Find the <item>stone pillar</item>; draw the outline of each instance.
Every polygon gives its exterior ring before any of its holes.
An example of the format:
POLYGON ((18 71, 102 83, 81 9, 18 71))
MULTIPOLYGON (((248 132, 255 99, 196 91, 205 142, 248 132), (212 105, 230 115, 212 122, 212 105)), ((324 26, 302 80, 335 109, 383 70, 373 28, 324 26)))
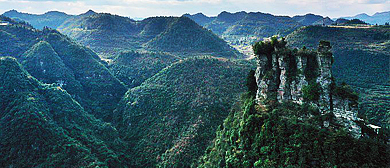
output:
POLYGON ((267 98, 268 84, 267 82, 262 79, 265 77, 267 69, 267 64, 268 60, 266 55, 259 55, 257 61, 258 66, 256 70, 255 76, 258 87, 256 98, 257 102, 261 102, 259 101, 264 100, 267 98))
POLYGON ((258 103, 263 102, 261 101, 266 101, 266 103, 272 103, 278 100, 276 98, 276 94, 278 87, 279 82, 278 65, 279 67, 278 62, 277 55, 273 54, 271 57, 264 55, 259 56, 258 61, 258 67, 255 75, 258 87, 258 90, 256 95, 256 99, 258 103), (273 59, 272 60, 269 64, 268 59, 269 58, 273 59))
POLYGON ((332 74, 331 70, 332 64, 332 58, 331 47, 329 42, 320 42, 318 49, 317 60, 319 68, 319 75, 317 79, 317 83, 319 83, 322 90, 319 100, 319 106, 322 113, 330 112, 331 108, 331 92, 332 74))
POLYGON ((291 87, 291 89, 292 101, 299 104, 303 104, 303 94, 302 90, 303 86, 309 85, 308 84, 308 83, 304 74, 304 70, 307 64, 307 58, 300 55, 298 55, 296 56, 297 64, 297 73, 296 80, 292 82, 291 87))
POLYGON ((277 99, 279 103, 290 101, 291 99, 290 81, 287 81, 287 76, 288 64, 286 60, 286 56, 284 55, 279 55, 278 62, 279 67, 280 71, 280 78, 279 76, 280 83, 277 92, 277 99))

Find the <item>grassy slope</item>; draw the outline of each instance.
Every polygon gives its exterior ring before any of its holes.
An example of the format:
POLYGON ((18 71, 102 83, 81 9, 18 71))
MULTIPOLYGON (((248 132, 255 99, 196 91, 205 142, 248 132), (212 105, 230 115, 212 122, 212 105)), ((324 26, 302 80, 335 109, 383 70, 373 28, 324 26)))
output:
POLYGON ((178 167, 189 166, 202 152, 213 137, 213 133, 217 127, 227 115, 230 108, 234 101, 237 95, 243 91, 243 86, 247 74, 254 66, 246 62, 239 62, 215 58, 206 57, 202 58, 193 58, 180 61, 164 69, 154 76, 145 81, 141 86, 129 90, 126 94, 115 112, 117 116, 116 120, 119 128, 123 134, 125 140, 133 145, 132 152, 134 156, 138 158, 136 166, 156 166, 157 163, 161 166, 178 167))

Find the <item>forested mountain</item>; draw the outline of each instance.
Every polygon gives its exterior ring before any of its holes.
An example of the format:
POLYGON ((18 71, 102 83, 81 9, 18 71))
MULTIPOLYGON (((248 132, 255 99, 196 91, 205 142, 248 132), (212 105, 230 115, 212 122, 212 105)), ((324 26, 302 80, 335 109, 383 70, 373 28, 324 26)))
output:
POLYGON ((181 54, 184 55, 193 55, 199 53, 204 54, 208 54, 216 56, 225 57, 235 57, 240 54, 231 47, 223 40, 219 38, 214 34, 206 30, 187 17, 180 17, 178 18, 170 18, 167 24, 167 28, 147 43, 145 45, 147 50, 153 50, 162 51, 181 54))
MULTIPOLYGON (((2 17, 2 20, 11 23, 0 27, 2 34, 2 44, 1 56, 12 55, 17 58, 31 75, 45 83, 50 83, 52 87, 66 90, 73 102, 80 106, 82 112, 92 114, 107 121, 111 121, 114 114, 116 119, 112 122, 120 132, 120 139, 114 138, 109 141, 122 144, 115 146, 121 149, 112 150, 114 161, 98 158, 96 164, 103 165, 114 165, 126 160, 121 166, 135 166, 146 165, 151 166, 176 164, 174 165, 191 165, 203 151, 213 137, 215 129, 227 115, 239 95, 243 90, 244 81, 250 69, 254 67, 254 62, 242 60, 232 60, 224 58, 205 57, 184 59, 168 53, 156 52, 122 52, 108 63, 101 61, 94 52, 77 44, 65 36, 54 30, 50 29, 37 30, 27 24, 2 17), (130 89, 117 107, 116 99, 121 97, 126 86, 130 89), (173 150, 185 150, 192 155, 174 153, 173 150), (128 152, 134 153, 129 157, 138 158, 127 160, 128 152), (161 157, 157 161, 149 157, 161 157), (112 112, 112 106, 116 106, 116 111, 112 112), (154 145, 156 138, 160 141, 154 145), (118 159, 119 154, 124 156, 118 159), (143 160, 138 157, 145 156, 143 160), (118 80, 124 81, 124 85, 118 80), (126 143, 131 147, 128 149, 126 143), (151 148, 149 144, 156 147, 151 148), (128 116, 138 116, 133 118, 128 116)), ((153 25, 163 24, 172 17, 147 20, 143 34, 158 34, 166 29, 154 29, 153 25)), ((20 165, 35 165, 39 166, 57 164, 73 165, 66 162, 48 161, 43 162, 39 161, 35 162, 28 160, 20 165)), ((105 152, 94 150, 86 154, 86 158, 98 155, 92 152, 105 152)), ((11 148, 20 149, 16 144, 8 144, 11 148)), ((48 109, 52 113, 59 113, 59 109, 48 109)), ((83 164, 76 161, 74 166, 79 166, 83 164)), ((13 164, 13 158, 11 163, 4 161, 5 165, 13 164)), ((81 153, 77 151, 72 153, 78 156, 81 153)), ((104 30, 104 25, 96 25, 104 30)), ((40 159, 47 156, 36 155, 40 159)), ((181 18, 177 18, 176 22, 181 22, 181 18)), ((93 145, 86 142, 79 142, 88 145, 93 145)), ((189 18, 183 19, 193 23, 189 18)), ((44 104, 52 105, 52 101, 44 104)), ((49 129, 59 129, 54 126, 49 129)), ((57 154, 58 158, 64 154, 57 154)), ((95 139, 92 134, 89 138, 95 139)), ((49 138, 57 140, 54 136, 49 138)), ((3 80, 9 80, 3 76, 3 80)), ((84 163, 92 166, 92 163, 84 163)), ((78 135, 85 133, 74 133, 78 135)), ((91 129, 96 130, 92 125, 91 129)), ((68 158, 67 154, 63 157, 68 158)))
POLYGON ((44 27, 56 28, 61 25, 64 21, 72 17, 73 17, 73 15, 69 15, 65 13, 56 11, 52 11, 44 13, 39 15, 19 12, 15 10, 11 10, 4 13, 3 14, 3 15, 19 21, 25 21, 29 23, 34 27, 38 29, 42 29, 44 27))
POLYGON ((342 17, 345 19, 350 19, 348 20, 355 19, 359 19, 364 21, 370 24, 376 24, 383 25, 390 22, 390 11, 386 11, 388 12, 378 12, 371 16, 364 13, 356 15, 357 16, 347 17, 342 17))
POLYGON ((294 47, 305 46, 309 48, 314 48, 313 44, 317 43, 321 40, 329 40, 333 46, 334 59, 333 70, 334 77, 340 82, 344 82, 355 87, 361 93, 362 105, 362 114, 366 113, 367 117, 373 122, 379 125, 386 125, 390 124, 390 110, 388 104, 390 104, 389 90, 390 58, 390 29, 385 27, 361 28, 344 28, 330 27, 310 26, 298 30, 289 35, 286 39, 289 45, 294 47))
POLYGON ((389 138, 390 114, 389 79, 390 29, 385 26, 354 28, 347 26, 324 26, 334 22, 329 18, 311 14, 293 17, 250 12, 222 13, 215 17, 208 17, 200 13, 178 17, 152 17, 139 21, 126 17, 104 13, 96 13, 91 10, 81 15, 68 15, 58 12, 50 12, 40 15, 32 15, 11 11, 6 13, 17 20, 0 15, 0 167, 235 167, 386 167, 390 158, 389 138), (255 55, 256 59, 248 59, 231 46, 255 55), (373 130, 367 124, 374 124, 383 128, 373 130), (274 34, 287 35, 287 38, 277 38, 274 34), (262 42, 252 43, 265 37, 271 37, 262 42), (360 95, 356 94, 353 89, 359 91, 360 95))
POLYGON ((61 32, 68 35, 84 45, 88 46, 104 58, 111 58, 119 53, 123 51, 136 50, 142 50, 163 51, 170 52, 178 56, 188 56, 210 54, 223 57, 240 57, 240 54, 232 48, 224 41, 217 36, 198 25, 191 20, 185 17, 154 17, 139 21, 135 21, 129 18, 120 16, 102 13, 80 18, 75 20, 69 25, 63 25, 58 28, 61 32))
POLYGON ((321 21, 325 18, 319 15, 309 14, 305 14, 307 15, 300 15, 292 17, 292 19, 305 26, 313 25, 315 23, 319 21, 321 21))
POLYGON ((60 86, 69 92, 72 97, 82 104, 83 107, 97 117, 109 121, 112 115, 112 111, 126 90, 125 86, 116 78, 111 73, 96 54, 90 50, 77 44, 65 36, 54 30, 49 29, 45 29, 41 31, 33 28, 23 23, 11 21, 11 24, 6 26, 0 26, 0 37, 2 45, 0 47, 0 56, 12 56, 18 59, 34 77, 46 83, 54 83, 60 86))
POLYGON ((278 167, 388 167, 390 154, 389 147, 381 140, 374 138, 366 138, 356 139, 351 136, 349 132, 341 128, 333 127, 327 128, 323 126, 322 120, 317 110, 307 106, 301 106, 294 104, 283 104, 269 110, 265 110, 256 106, 256 101, 250 97, 242 99, 241 107, 230 113, 222 125, 218 130, 212 145, 207 148, 205 155, 201 157, 198 163, 192 166, 204 168, 213 167, 253 167, 257 168, 278 167))
POLYGON ((156 74, 164 68, 169 66, 173 63, 180 60, 179 58, 170 54, 164 53, 160 53, 162 52, 156 53, 149 52, 143 53, 131 51, 127 52, 123 52, 119 54, 110 62, 109 67, 110 70, 113 74, 116 77, 120 80, 130 88, 132 88, 140 85, 146 80, 156 74))
POLYGON ((188 14, 182 15, 192 19, 199 24, 214 32, 240 51, 248 55, 252 55, 252 51, 251 46, 254 42, 276 35, 284 36, 303 26, 314 25, 323 25, 324 22, 327 26, 333 23, 331 19, 321 16, 312 14, 308 14, 301 16, 287 17, 289 16, 275 16, 275 15, 258 12, 243 12, 230 13, 225 11, 214 17, 208 17, 200 13, 193 15, 188 14))
POLYGON ((16 19, 30 23, 34 28, 41 28, 45 26, 56 29, 95 51, 100 57, 111 59, 119 53, 124 51, 139 50, 166 51, 182 57, 202 55, 206 55, 211 54, 217 56, 233 58, 241 57, 240 53, 231 47, 224 41, 217 36, 193 22, 185 17, 153 17, 138 21, 133 20, 129 18, 116 15, 112 15, 107 13, 96 13, 91 10, 83 14, 77 15, 69 15, 59 12, 50 12, 40 15, 36 15, 18 12, 13 10, 4 13, 4 15, 16 19))
POLYGON ((43 84, 28 74, 14 58, 10 57, 0 57, 0 72, 1 76, 0 81, 0 146, 0 167, 56 167, 60 165, 74 167, 116 167, 121 166, 125 167, 129 162, 125 154, 127 145, 119 139, 119 135, 116 129, 109 124, 101 121, 84 111, 80 104, 73 99, 71 95, 61 88, 52 84, 51 85, 43 84))
POLYGON ((132 156, 137 159, 136 167, 153 167, 157 165, 164 167, 187 167, 192 163, 202 154, 206 147, 213 138, 215 130, 227 115, 230 109, 236 101, 240 93, 244 91, 244 82, 249 70, 255 66, 245 61, 231 61, 226 59, 207 57, 202 58, 191 58, 177 62, 161 71, 157 74, 145 81, 142 85, 129 90, 121 101, 115 112, 116 115, 115 122, 125 141, 130 143, 133 147, 131 150, 132 156))
POLYGON ((256 43, 254 47, 254 52, 260 61, 255 73, 248 78, 248 93, 242 97, 241 107, 236 109, 229 114, 224 123, 218 130, 212 145, 207 149, 204 156, 192 167, 253 167, 257 168, 268 167, 387 167, 390 163, 390 149, 387 143, 389 135, 386 135, 382 132, 377 133, 365 126, 364 122, 353 119, 356 114, 356 96, 351 89, 335 84, 332 78, 331 65, 333 63, 330 43, 322 40, 316 50, 287 48, 284 39, 271 38, 271 41, 264 41, 256 43))
POLYGON ((288 34, 291 30, 302 26, 297 22, 291 18, 286 16, 276 16, 269 14, 258 12, 251 12, 249 13, 242 11, 243 12, 231 13, 223 11, 217 17, 211 17, 207 19, 203 17, 199 18, 200 14, 192 15, 186 14, 182 16, 191 18, 199 24, 212 31, 222 37, 229 42, 234 44, 240 41, 229 41, 234 39, 238 39, 247 40, 244 38, 256 38, 251 40, 254 41, 259 40, 259 38, 269 37, 276 34, 284 35, 288 34), (204 20, 208 20, 207 22, 204 20))

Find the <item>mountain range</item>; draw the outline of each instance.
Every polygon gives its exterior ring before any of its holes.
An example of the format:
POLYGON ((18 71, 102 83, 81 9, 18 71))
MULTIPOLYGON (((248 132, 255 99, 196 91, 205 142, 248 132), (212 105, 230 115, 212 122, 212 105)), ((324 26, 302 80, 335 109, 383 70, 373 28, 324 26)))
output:
POLYGON ((378 12, 372 15, 373 16, 368 15, 365 13, 360 14, 350 17, 342 17, 342 18, 351 20, 352 19, 359 19, 365 21, 366 23, 373 24, 383 25, 390 22, 390 11, 386 12, 378 12))
POLYGON ((141 21, 136 21, 126 17, 104 13, 96 13, 91 10, 83 14, 77 15, 68 15, 61 13, 60 18, 52 13, 60 13, 58 12, 50 12, 40 15, 30 15, 13 10, 2 14, 15 19, 29 22, 33 27, 40 28, 47 26, 51 28, 56 29, 62 33, 67 35, 82 44, 89 47, 97 53, 103 58, 113 58, 122 51, 141 50, 170 52, 179 56, 210 55, 214 55, 224 57, 241 57, 240 53, 231 47, 224 41, 217 36, 205 29, 186 17, 153 17, 145 19, 141 21))
POLYGON ((277 16, 270 14, 258 12, 250 12, 248 13, 244 11, 241 12, 231 13, 225 11, 214 17, 208 17, 201 13, 192 15, 188 14, 184 14, 183 16, 188 17, 192 19, 199 24, 217 34, 238 50, 248 55, 252 55, 252 50, 250 46, 255 42, 274 35, 284 36, 303 26, 312 25, 321 25, 324 23, 329 26, 333 21, 322 16, 312 14, 308 14, 301 16, 287 17, 289 16, 277 16), (327 20, 327 23, 322 21, 327 20))
POLYGON ((118 131, 108 123, 103 122, 97 119, 84 110, 82 106, 66 91, 54 84, 46 84, 42 83, 30 75, 15 58, 9 57, 0 57, 0 71, 2 75, 0 91, 0 108, 1 106, 0 121, 0 163, 1 167, 34 167, 38 166, 51 167, 60 165, 64 165, 78 167, 92 167, 105 166, 116 167, 120 165, 124 166, 128 163, 128 159, 125 154, 127 145, 119 139, 118 131))
POLYGON ((54 83, 60 86, 69 92, 73 98, 80 102, 87 111, 97 116, 97 118, 102 118, 106 120, 110 120, 111 113, 114 107, 121 97, 126 91, 126 87, 114 76, 94 52, 80 45, 57 31, 50 29, 37 30, 24 23, 11 21, 12 25, 4 26, 0 26, 0 37, 2 41, 0 56, 12 56, 18 59, 33 76, 46 83, 54 83))
POLYGON ((291 166, 304 167, 356 167, 361 165, 377 167, 388 165, 390 147, 386 144, 390 136, 389 87, 388 80, 390 28, 385 26, 364 27, 336 26, 330 18, 312 14, 290 17, 254 12, 222 13, 215 17, 208 17, 200 13, 193 15, 186 14, 180 17, 152 17, 137 21, 127 17, 90 11, 80 15, 69 15, 59 12, 50 12, 40 15, 35 15, 10 11, 0 16, 0 106, 0 167, 55 167, 59 165, 74 167, 283 167, 291 166), (303 97, 300 103, 278 101, 284 97, 303 97), (324 108, 331 108, 343 105, 342 111, 322 113, 324 108), (343 123, 359 125, 357 133, 343 123), (327 106, 320 101, 328 98, 334 104, 327 106), (260 100, 257 95, 262 95, 271 92, 266 100, 260 100), (350 118, 343 121, 337 120, 339 113, 350 118), (375 124, 383 129, 372 129, 368 124, 375 124), (325 46, 317 49, 317 44, 325 46), (347 99, 342 102, 338 97, 347 99), (359 97, 353 90, 359 91, 359 97), (247 56, 254 55, 256 59, 247 56))
MULTIPOLYGON (((187 166, 197 158, 207 146, 208 142, 212 140, 212 135, 227 113, 241 92, 246 91, 243 87, 247 72, 255 67, 253 61, 241 60, 231 60, 226 58, 206 56, 198 58, 179 57, 168 53, 160 52, 145 52, 125 51, 121 52, 111 61, 107 62, 103 61, 91 50, 78 44, 58 31, 48 28, 41 30, 36 29, 24 22, 18 22, 1 15, 1 20, 10 24, 0 27, 2 46, 0 55, 5 61, 4 72, 13 72, 12 65, 26 77, 19 79, 21 75, 14 75, 6 73, 1 77, 1 83, 8 84, 1 87, 3 96, 1 100, 2 118, 4 125, 9 125, 0 135, 3 141, 1 153, 3 159, 0 164, 6 166, 37 166, 68 165, 77 167, 84 166, 111 166, 120 165, 126 167, 145 165, 152 166, 168 158, 156 161, 145 158, 139 161, 127 158, 136 157, 140 154, 151 157, 173 156, 170 160, 186 162, 187 166), (18 130, 21 134, 7 131, 23 122, 7 123, 15 114, 6 115, 9 109, 19 114, 19 110, 24 110, 24 106, 34 109, 38 114, 42 110, 43 116, 38 120, 46 120, 45 116, 60 115, 62 110, 66 110, 65 114, 82 113, 88 115, 96 126, 87 125, 88 129, 76 125, 80 122, 86 122, 83 118, 64 115, 57 117, 54 121, 48 120, 55 126, 47 126, 40 123, 35 127, 28 127, 18 130), (39 97, 21 99, 22 104, 9 104, 16 100, 13 95, 14 87, 11 83, 22 83, 25 79, 36 81, 30 91, 39 97), (47 85, 63 92, 67 98, 55 97, 51 100, 41 99, 39 95, 45 95, 45 91, 38 89, 47 85), (168 152, 178 144, 186 142, 185 149, 194 154, 184 157, 168 152), (74 145, 69 147, 69 154, 86 159, 70 163, 71 157, 61 153, 61 148, 67 144, 74 145), (65 135, 59 134, 56 130, 62 131, 64 126, 56 124, 57 120, 65 120, 71 124, 69 129, 66 125, 65 135), (26 138, 25 145, 33 148, 17 145, 17 139, 9 139, 13 134, 15 138, 30 137, 38 142, 26 138), (20 156, 21 163, 14 162, 15 155, 14 149, 26 153, 20 156), (65 137, 69 137, 77 140, 70 142, 53 143, 65 137), (186 138, 199 131, 199 136, 190 141, 186 138), (35 100, 37 108, 29 105, 27 99, 35 100), (155 144, 157 148, 150 148, 148 144, 153 144, 157 138, 161 143, 155 144), (67 101, 68 98, 73 104, 58 105, 58 103, 67 101), (48 131, 36 133, 30 130, 40 129, 48 131), (43 154, 33 154, 34 150, 40 149, 43 154), (134 120, 128 116, 138 116, 138 120, 134 120), (102 129, 115 135, 106 135, 102 129), (39 159, 34 160, 25 156, 33 156, 39 159), (144 150, 151 150, 148 154, 141 153, 144 150), (207 127, 209 131, 204 133, 202 128, 207 127), (62 106, 76 107, 70 110, 62 106), (52 139, 49 144, 43 139, 52 139), (40 133, 51 137, 38 136, 40 133), (101 139, 109 141, 103 143, 101 139)), ((31 118, 26 114, 22 113, 20 117, 31 118)), ((22 90, 18 95, 28 96, 22 90)))

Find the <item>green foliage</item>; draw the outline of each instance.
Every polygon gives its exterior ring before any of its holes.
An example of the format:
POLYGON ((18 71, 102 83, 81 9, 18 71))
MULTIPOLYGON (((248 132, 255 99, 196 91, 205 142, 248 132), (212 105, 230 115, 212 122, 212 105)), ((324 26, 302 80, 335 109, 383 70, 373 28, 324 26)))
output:
POLYGON ((64 165, 74 167, 116 167, 121 166, 125 167, 130 166, 126 154, 128 146, 119 139, 119 135, 116 129, 109 124, 98 120, 86 112, 67 92, 56 86, 43 84, 38 81, 27 73, 15 59, 10 57, 0 57, 0 72, 2 76, 0 79, 0 105, 1 109, 0 116, 0 167, 55 167, 59 165, 64 165))
POLYGON ((310 82, 308 85, 304 86, 303 86, 302 90, 303 94, 303 97, 305 101, 318 101, 321 93, 321 88, 319 83, 314 82, 310 82))
POLYGON ((61 32, 68 35, 83 44, 89 46, 102 57, 110 59, 117 55, 121 52, 135 50, 144 50, 162 52, 169 52, 181 57, 196 56, 207 54, 211 54, 215 56, 234 58, 241 56, 241 54, 231 47, 223 40, 211 32, 197 24, 188 18, 184 17, 154 17, 145 19, 141 21, 135 21, 129 18, 108 14, 97 14, 89 16, 76 18, 62 25, 58 28, 61 32))
POLYGON ((348 85, 344 82, 339 86, 337 85, 332 88, 332 92, 334 95, 343 99, 346 99, 352 102, 354 103, 352 104, 357 104, 358 102, 359 97, 358 93, 354 92, 354 90, 348 85))
POLYGON ((202 153, 212 139, 216 129, 226 116, 240 93, 245 92, 245 80, 247 76, 247 72, 255 67, 252 62, 244 61, 234 61, 220 58, 206 57, 192 58, 177 62, 166 68, 147 80, 139 86, 131 89, 127 92, 123 99, 114 113, 118 115, 115 120, 118 128, 124 136, 124 140, 132 144, 133 148, 131 149, 132 157, 137 158, 136 167, 151 167, 155 166, 166 167, 187 167, 193 163, 202 153))
POLYGON ((255 76, 255 70, 250 70, 248 75, 246 79, 246 84, 248 91, 250 95, 255 96, 257 92, 258 88, 255 76))
POLYGON ((242 101, 241 110, 232 111, 224 122, 224 124, 217 132, 212 145, 208 147, 204 155, 194 167, 386 167, 389 163, 390 149, 389 145, 374 138, 367 138, 355 139, 348 134, 344 129, 338 127, 336 122, 329 118, 320 115, 318 110, 309 105, 300 105, 288 103, 266 111, 256 105, 252 97, 247 97, 242 101), (330 121, 331 125, 327 128, 322 126, 325 120, 330 121))
MULTIPOLYGON (((249 12, 251 13, 243 12, 232 13, 226 12, 222 12, 216 17, 210 17, 195 15, 185 15, 185 17, 189 17, 199 24, 215 33, 231 44, 237 48, 249 46, 256 42, 275 35, 285 36, 303 25, 300 24, 292 18, 283 16, 276 16, 269 14, 257 12, 249 12)), ((251 50, 249 49, 244 49, 244 51, 251 50)))
POLYGON ((149 49, 160 51, 171 52, 183 52, 192 54, 197 53, 205 53, 223 57, 238 57, 239 53, 231 47, 223 40, 214 34, 210 32, 206 29, 198 25, 193 21, 186 17, 181 17, 177 18, 172 18, 168 25, 166 30, 144 45, 149 49))
POLYGON ((159 71, 175 62, 180 59, 169 54, 163 53, 142 53, 131 51, 129 52, 122 52, 109 64, 109 68, 113 75, 121 81, 129 87, 127 88, 132 88, 140 85, 147 79, 158 73, 159 71))
POLYGON ((284 38, 278 39, 278 36, 272 36, 270 40, 266 41, 260 41, 254 44, 253 47, 254 54, 259 56, 260 55, 264 55, 271 56, 275 50, 275 48, 281 49, 285 48, 285 47, 287 43, 286 43, 284 38))
MULTIPOLYGON (((390 38, 390 31, 389 27, 374 27, 365 29, 355 28, 342 28, 313 26, 309 26, 298 30, 291 34, 287 37, 288 45, 295 47, 307 46, 309 48, 316 48, 313 44, 317 44, 320 40, 325 40, 332 43, 332 50, 334 57, 334 63, 332 67, 332 75, 339 81, 344 81, 354 89, 358 91, 360 98, 359 104, 361 117, 366 118, 372 123, 379 125, 389 125, 390 121, 387 116, 389 116, 389 109, 387 104, 390 104, 388 84, 388 74, 390 73, 389 53, 388 42, 390 38)), ((316 76, 318 71, 309 70, 305 71, 314 75, 309 75, 305 74, 307 79, 308 76, 316 76)), ((312 62, 308 60, 308 63, 312 62)))
POLYGON ((271 41, 262 41, 255 43, 253 46, 254 54, 257 55, 271 55, 274 50, 274 46, 273 46, 271 41))
POLYGON ((297 57, 297 50, 293 50, 287 49, 288 50, 284 50, 285 60, 287 63, 287 69, 286 73, 287 79, 288 81, 292 81, 295 80, 297 75, 298 75, 297 60, 296 55, 297 57))
POLYGON ((102 118, 106 121, 111 121, 112 112, 122 96, 126 91, 125 86, 116 78, 112 74, 103 64, 99 57, 95 53, 88 49, 77 44, 65 36, 54 30, 45 28, 42 31, 34 29, 18 22, 14 22, 14 24, 6 26, 0 26, 0 40, 5 45, 0 45, 0 56, 6 56, 10 54, 16 58, 25 66, 27 71, 35 77, 45 83, 58 85, 66 90, 89 112, 93 114, 98 118, 102 118))
POLYGON ((72 16, 66 14, 61 12, 52 11, 44 14, 38 15, 34 15, 26 13, 22 13, 15 10, 6 11, 3 15, 11 18, 15 20, 17 20, 24 21, 29 23, 34 27, 38 29, 41 29, 45 27, 56 28, 62 24, 66 20, 72 16))
POLYGON ((347 25, 353 25, 362 24, 366 25, 368 24, 363 21, 358 19, 353 19, 345 23, 347 25))
POLYGON ((301 56, 302 58, 306 58, 307 60, 306 66, 303 71, 303 75, 304 74, 306 79, 309 81, 315 80, 318 76, 319 74, 318 70, 319 70, 317 58, 317 53, 310 50, 304 48, 300 50, 299 50, 297 54, 301 56))

